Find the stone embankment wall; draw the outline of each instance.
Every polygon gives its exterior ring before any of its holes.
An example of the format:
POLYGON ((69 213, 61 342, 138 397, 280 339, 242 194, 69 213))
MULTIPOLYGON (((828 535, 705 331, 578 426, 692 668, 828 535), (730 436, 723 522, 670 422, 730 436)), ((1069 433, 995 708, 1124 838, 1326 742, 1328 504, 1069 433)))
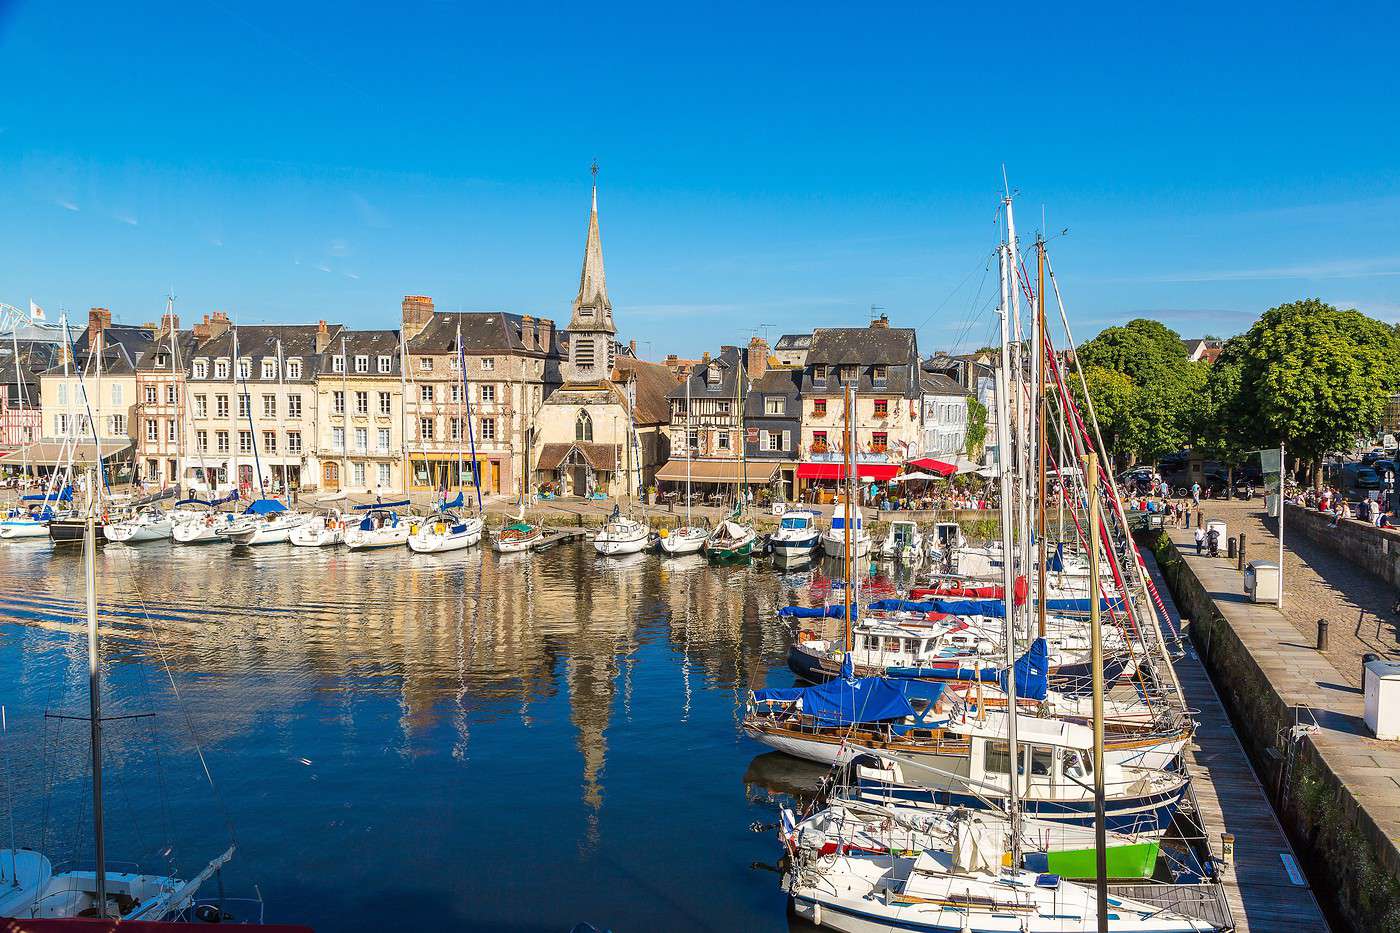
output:
POLYGON ((1328 765, 1307 735, 1293 736, 1297 713, 1266 675, 1165 533, 1156 533, 1148 540, 1183 616, 1190 619, 1189 633, 1237 727, 1237 732, 1273 804, 1313 877, 1327 882, 1314 888, 1320 898, 1355 931, 1400 930, 1400 851, 1328 765))
MULTIPOLYGON (((1295 506, 1287 506, 1284 531, 1285 541, 1292 535, 1300 535, 1330 550, 1392 585, 1400 587, 1400 531, 1379 528, 1356 520, 1344 520, 1333 526, 1331 516, 1321 512, 1295 506)), ((1270 522, 1270 527, 1276 529, 1276 522, 1270 522)))

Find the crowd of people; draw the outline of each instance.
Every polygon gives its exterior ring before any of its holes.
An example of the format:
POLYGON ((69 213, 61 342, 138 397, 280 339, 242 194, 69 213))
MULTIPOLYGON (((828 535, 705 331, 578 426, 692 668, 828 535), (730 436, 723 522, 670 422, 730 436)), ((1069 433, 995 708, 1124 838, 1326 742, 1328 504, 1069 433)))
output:
POLYGON ((1396 521, 1391 491, 1383 490, 1362 498, 1353 505, 1339 490, 1333 487, 1323 487, 1299 492, 1292 500, 1295 505, 1333 515, 1333 526, 1344 520, 1358 520, 1384 528, 1396 527, 1396 521))

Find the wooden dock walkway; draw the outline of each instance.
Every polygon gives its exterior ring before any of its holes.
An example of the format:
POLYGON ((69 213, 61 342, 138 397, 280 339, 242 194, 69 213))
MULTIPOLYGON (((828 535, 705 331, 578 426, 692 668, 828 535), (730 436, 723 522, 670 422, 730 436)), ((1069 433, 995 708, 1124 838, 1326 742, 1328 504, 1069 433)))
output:
MULTIPOLYGON (((1193 780, 1195 802, 1213 856, 1221 856, 1222 832, 1234 835, 1233 866, 1222 872, 1222 887, 1238 933, 1314 933, 1330 929, 1309 886, 1291 880, 1284 856, 1296 866, 1296 858, 1209 677, 1189 641, 1182 642, 1188 653, 1173 664, 1188 707, 1196 711, 1197 731, 1185 754, 1193 780)), ((1150 551, 1142 554, 1174 626, 1182 627, 1182 619, 1150 551)))

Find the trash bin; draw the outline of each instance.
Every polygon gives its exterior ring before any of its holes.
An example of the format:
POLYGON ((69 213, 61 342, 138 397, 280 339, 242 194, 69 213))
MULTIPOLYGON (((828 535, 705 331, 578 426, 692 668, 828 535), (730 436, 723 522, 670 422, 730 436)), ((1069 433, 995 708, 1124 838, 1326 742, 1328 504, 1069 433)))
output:
POLYGON ((1366 663, 1364 685, 1364 721, 1379 740, 1400 740, 1400 662, 1377 659, 1366 663))
POLYGON ((1277 602, 1281 583, 1279 565, 1272 561, 1252 561, 1246 567, 1244 577, 1244 590, 1251 602, 1260 603, 1277 602))

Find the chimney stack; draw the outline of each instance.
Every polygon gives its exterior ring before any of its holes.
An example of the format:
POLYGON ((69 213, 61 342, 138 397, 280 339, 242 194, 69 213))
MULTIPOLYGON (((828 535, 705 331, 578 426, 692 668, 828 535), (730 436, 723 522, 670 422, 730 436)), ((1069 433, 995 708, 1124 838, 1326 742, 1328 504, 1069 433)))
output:
POLYGON ((871 328, 889 329, 889 320, 887 314, 883 312, 881 312, 878 317, 872 320, 870 324, 871 328))
POLYGON ((402 303, 402 323, 403 335, 405 342, 417 336, 427 325, 431 321, 434 311, 434 304, 431 297, 410 295, 404 297, 402 303))
POLYGON ((107 308, 94 307, 90 309, 87 335, 89 349, 95 348, 98 344, 100 335, 111 326, 111 313, 107 308))
POLYGON ((171 313, 166 313, 162 315, 159 332, 160 336, 165 337, 179 330, 179 320, 178 315, 171 313))
POLYGON ((552 352, 553 347, 553 335, 554 323, 552 319, 541 318, 537 320, 537 344, 540 349, 546 353, 552 352))
POLYGON ((326 320, 319 320, 316 335, 315 347, 318 354, 324 353, 330 344, 331 338, 328 326, 326 320))
POLYGON ((765 340, 755 335, 751 340, 747 349, 746 368, 750 379, 757 380, 763 377, 768 367, 769 348, 765 340))
POLYGON ((521 316, 519 330, 519 336, 522 346, 526 350, 532 350, 537 349, 535 342, 536 336, 533 318, 527 314, 521 316))
POLYGON ((216 311, 211 314, 204 315, 201 323, 194 325, 193 332, 197 341, 201 343, 205 342, 221 335, 227 331, 230 325, 227 315, 220 311, 216 311))

